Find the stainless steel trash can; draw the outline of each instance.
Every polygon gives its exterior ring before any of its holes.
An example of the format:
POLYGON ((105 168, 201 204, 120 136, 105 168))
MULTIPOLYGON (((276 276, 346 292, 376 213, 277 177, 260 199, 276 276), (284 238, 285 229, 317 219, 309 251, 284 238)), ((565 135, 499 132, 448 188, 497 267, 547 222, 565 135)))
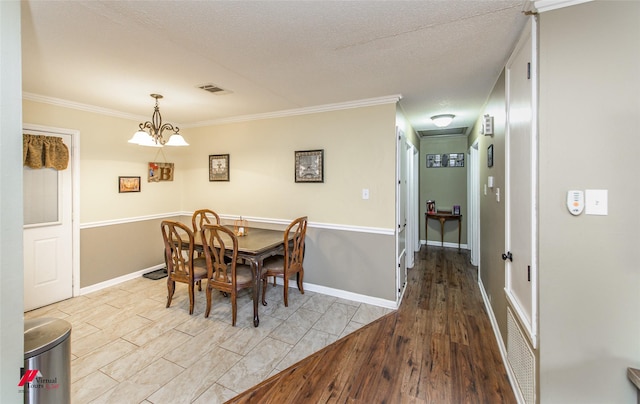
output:
POLYGON ((71 324, 64 320, 53 318, 42 318, 25 320, 24 327, 24 373, 19 383, 24 389, 24 403, 61 404, 67 404, 71 402, 70 394, 71 374, 70 369, 71 353, 70 344, 71 324))

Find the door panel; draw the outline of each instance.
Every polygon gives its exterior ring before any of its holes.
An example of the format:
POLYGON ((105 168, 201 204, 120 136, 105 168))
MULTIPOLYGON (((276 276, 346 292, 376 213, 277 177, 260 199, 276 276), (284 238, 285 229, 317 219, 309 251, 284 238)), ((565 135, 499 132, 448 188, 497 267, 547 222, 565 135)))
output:
MULTIPOLYGON (((23 240, 24 248, 24 311, 30 310, 72 297, 73 290, 72 237, 72 160, 66 170, 57 171, 51 168, 33 169, 27 167, 23 168, 24 220, 23 240)), ((61 138, 71 151, 71 135, 55 135, 61 138)), ((33 130, 28 133, 39 134, 33 130)))
POLYGON ((506 189, 506 250, 512 258, 505 260, 507 297, 527 331, 534 347, 536 346, 537 323, 536 296, 535 255, 536 213, 535 209, 536 191, 536 173, 534 169, 537 149, 534 133, 534 108, 535 69, 533 37, 529 28, 507 65, 506 77, 507 81, 507 125, 506 146, 507 150, 506 189))

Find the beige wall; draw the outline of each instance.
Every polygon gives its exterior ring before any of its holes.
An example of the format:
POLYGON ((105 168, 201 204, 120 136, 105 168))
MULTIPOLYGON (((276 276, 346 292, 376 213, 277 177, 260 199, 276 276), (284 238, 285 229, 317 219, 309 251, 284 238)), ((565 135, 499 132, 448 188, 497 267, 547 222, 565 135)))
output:
POLYGON ((490 300, 494 315, 505 344, 507 335, 506 325, 507 305, 504 294, 505 280, 505 266, 501 258, 505 245, 505 208, 504 199, 497 203, 495 192, 496 188, 505 189, 505 126, 506 122, 505 109, 505 75, 503 71, 497 81, 488 99, 485 107, 481 115, 488 114, 494 117, 494 135, 486 136, 480 134, 482 117, 475 123, 473 137, 478 139, 480 188, 480 246, 481 250, 480 255, 479 275, 487 295, 490 300), (488 168, 487 159, 487 148, 493 144, 493 166, 488 168), (487 183, 489 175, 494 177, 494 189, 487 188, 487 195, 484 194, 484 188, 487 183))
POLYGON ((185 165, 185 191, 182 206, 189 211, 207 206, 223 214, 265 218, 290 219, 304 215, 314 222, 393 229, 395 222, 395 197, 394 190, 395 168, 395 104, 376 106, 215 126, 189 129, 190 155, 185 165), (294 151, 299 150, 310 150, 324 149, 324 183, 294 183, 294 151), (208 182, 208 158, 209 154, 230 154, 230 182, 208 182), (370 200, 361 199, 361 188, 369 188, 370 200))
MULTIPOLYGON (((382 105, 213 126, 185 128, 182 133, 192 146, 183 148, 164 148, 165 157, 155 149, 127 144, 139 121, 33 101, 23 100, 24 123, 72 129, 80 131, 80 213, 81 221, 80 287, 86 287, 162 264, 159 222, 163 217, 172 217, 208 207, 227 217, 243 216, 267 226, 270 222, 283 223, 305 214, 310 222, 305 281, 321 286, 395 302, 395 235, 395 131, 396 107, 394 103, 382 105), (325 182, 315 184, 294 182, 294 150, 325 149, 325 182), (230 182, 209 182, 208 159, 209 154, 230 154, 230 182), (175 163, 174 182, 147 183, 147 166, 149 161, 163 161, 175 163), (142 180, 141 193, 118 194, 117 179, 121 174, 139 176, 142 180), (370 189, 370 200, 361 200, 361 188, 370 189)), ((190 222, 188 217, 181 216, 182 220, 190 222)))
MULTIPOLYGON (((460 136, 451 138, 442 137, 438 138, 423 138, 420 143, 420 238, 425 240, 425 224, 426 200, 436 200, 436 208, 443 209, 451 209, 453 205, 460 205, 463 217, 461 231, 461 243, 465 244, 467 239, 466 232, 468 211, 467 210, 467 174, 468 154, 467 137, 460 136), (443 168, 426 168, 426 154, 442 154, 445 153, 465 153, 465 167, 443 168)), ((449 220, 445 225, 444 243, 458 243, 458 222, 449 220)), ((440 243, 441 238, 440 223, 435 220, 429 220, 428 241, 440 243)))
POLYGON ((628 366, 640 367, 640 270, 638 259, 640 213, 636 207, 640 194, 640 182, 637 177, 639 160, 632 155, 640 149, 640 139, 636 129, 640 108, 640 3, 621 1, 602 2, 596 1, 540 14, 540 169, 539 220, 540 354, 541 403, 631 403, 636 401, 636 391, 625 375, 628 366), (572 217, 565 208, 566 192, 571 189, 608 189, 608 216, 583 215, 572 217))
MULTIPOLYGON (((107 115, 25 100, 23 104, 23 122, 33 124, 78 130, 80 134, 80 218, 81 224, 160 214, 179 211, 181 207, 182 184, 184 172, 179 169, 188 152, 185 148, 166 148, 165 153, 169 162, 175 162, 177 169, 173 182, 147 183, 147 167, 149 162, 156 160, 157 149, 130 144, 126 142, 137 129, 138 121, 131 120, 107 115), (141 176, 141 193, 118 193, 118 176, 141 176)), ((164 160, 160 154, 157 159, 164 160)))

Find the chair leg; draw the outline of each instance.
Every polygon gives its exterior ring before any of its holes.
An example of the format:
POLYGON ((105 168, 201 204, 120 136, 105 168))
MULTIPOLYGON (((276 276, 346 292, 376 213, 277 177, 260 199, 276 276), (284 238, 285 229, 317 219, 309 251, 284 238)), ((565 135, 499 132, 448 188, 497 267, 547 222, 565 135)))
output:
POLYGON ((285 272, 284 281, 284 301, 285 307, 288 307, 288 282, 289 280, 287 275, 285 272))
POLYGON ((273 279, 273 285, 275 288, 276 284, 276 277, 274 274, 273 279))
POLYGON ((197 282, 199 292, 200 291, 202 291, 201 280, 199 280, 197 282))
POLYGON ((194 308, 194 299, 195 301, 194 292, 194 286, 193 284, 189 284, 189 313, 190 315, 193 314, 194 308))
POLYGON ((207 301, 206 305, 205 318, 208 318, 210 313, 212 302, 212 289, 208 287, 208 284, 205 290, 206 296, 206 301, 207 301))
POLYGON ((297 282, 298 288, 301 294, 304 294, 303 283, 303 279, 304 273, 305 272, 301 271, 297 273, 297 282))
POLYGON ((174 294, 175 288, 175 281, 168 280, 167 282, 168 294, 166 308, 169 308, 174 294))
POLYGON ((231 294, 232 310, 232 326, 236 326, 237 306, 236 297, 236 293, 232 292, 231 294))
POLYGON ((267 277, 264 277, 262 280, 262 305, 265 306, 267 305, 266 299, 265 299, 267 287, 267 281, 268 281, 267 277))

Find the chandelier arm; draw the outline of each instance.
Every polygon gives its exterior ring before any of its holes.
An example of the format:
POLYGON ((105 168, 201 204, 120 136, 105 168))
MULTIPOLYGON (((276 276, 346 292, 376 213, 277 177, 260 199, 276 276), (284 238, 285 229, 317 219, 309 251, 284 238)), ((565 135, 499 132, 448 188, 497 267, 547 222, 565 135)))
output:
POLYGON ((175 128, 172 124, 168 123, 166 123, 162 125, 159 131, 160 134, 162 134, 164 130, 170 130, 174 132, 174 134, 179 132, 179 128, 176 126, 175 128))

